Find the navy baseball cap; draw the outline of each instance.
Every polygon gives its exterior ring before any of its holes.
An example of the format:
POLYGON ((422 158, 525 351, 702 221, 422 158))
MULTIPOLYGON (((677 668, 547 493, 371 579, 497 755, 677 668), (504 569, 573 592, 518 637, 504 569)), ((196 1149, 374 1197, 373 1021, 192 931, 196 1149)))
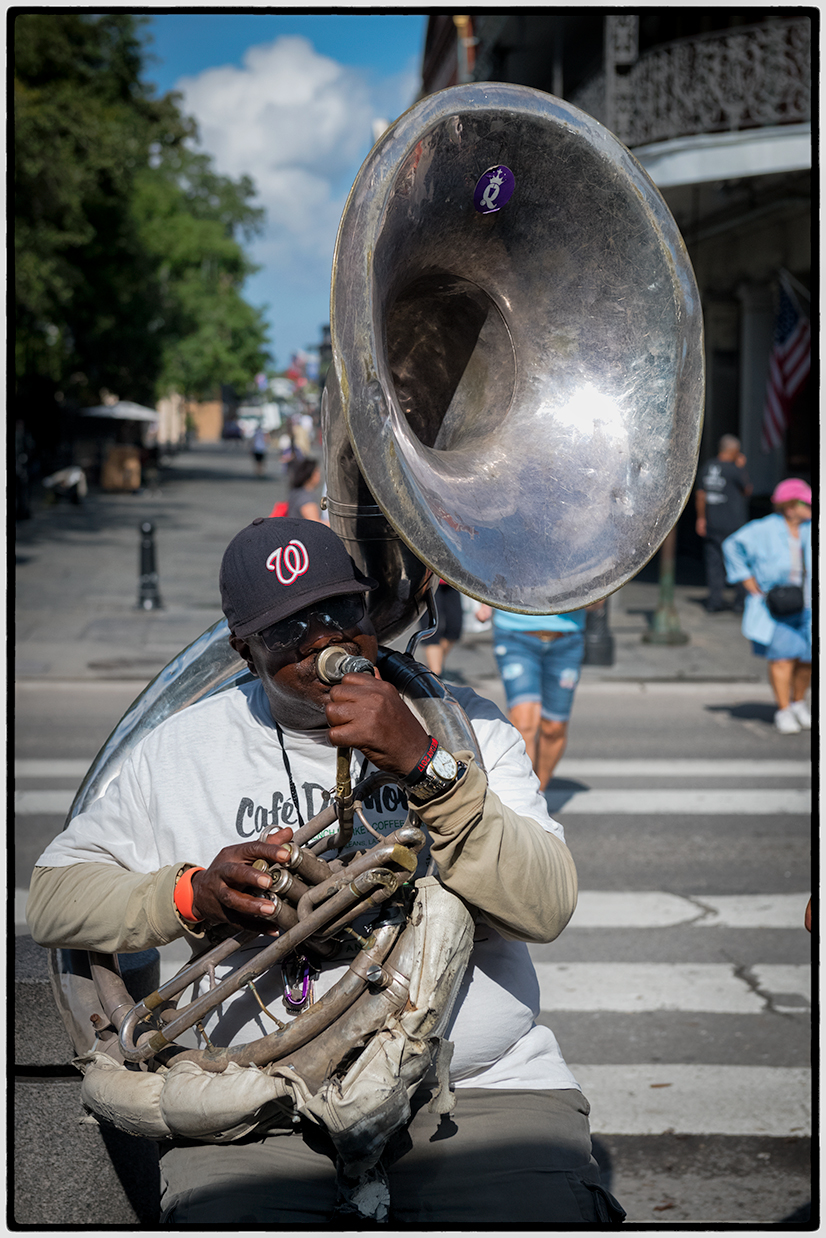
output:
POLYGON ((223 556, 219 578, 224 613, 234 634, 244 638, 319 601, 339 595, 367 592, 379 586, 378 582, 366 576, 359 570, 339 537, 324 523, 302 519, 257 517, 231 541, 223 556))

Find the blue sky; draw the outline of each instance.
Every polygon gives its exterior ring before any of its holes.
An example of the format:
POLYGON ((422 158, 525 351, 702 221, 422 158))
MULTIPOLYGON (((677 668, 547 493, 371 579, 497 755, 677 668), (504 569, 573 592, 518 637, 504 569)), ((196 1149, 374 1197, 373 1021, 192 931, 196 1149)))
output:
POLYGON ((249 173, 259 190, 258 202, 267 210, 266 233, 247 247, 251 257, 263 268, 249 281, 244 293, 253 304, 265 307, 271 330, 271 348, 278 368, 285 368, 293 352, 318 344, 321 326, 329 321, 330 272, 337 224, 351 184, 372 143, 373 121, 391 121, 413 103, 418 88, 427 17, 420 14, 353 14, 187 13, 152 13, 146 26, 148 59, 145 77, 162 93, 173 88, 184 93, 184 110, 198 120, 202 148, 213 156, 217 170, 234 177, 249 173))

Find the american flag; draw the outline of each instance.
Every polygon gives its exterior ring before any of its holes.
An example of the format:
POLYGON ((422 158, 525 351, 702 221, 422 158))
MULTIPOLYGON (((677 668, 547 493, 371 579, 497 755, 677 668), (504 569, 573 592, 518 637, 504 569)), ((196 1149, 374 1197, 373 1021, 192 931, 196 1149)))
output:
POLYGON ((793 401, 803 386, 811 366, 811 333, 809 321, 785 287, 781 283, 778 313, 775 327, 774 346, 771 354, 761 441, 762 450, 767 453, 782 444, 789 419, 789 414, 793 401))

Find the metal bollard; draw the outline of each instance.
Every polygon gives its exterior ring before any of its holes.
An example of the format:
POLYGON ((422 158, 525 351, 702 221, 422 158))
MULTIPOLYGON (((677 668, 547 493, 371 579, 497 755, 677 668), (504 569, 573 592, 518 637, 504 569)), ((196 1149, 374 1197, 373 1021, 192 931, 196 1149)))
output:
POLYGON ((615 640, 609 629, 608 622, 609 599, 605 599, 595 610, 586 611, 584 665, 603 666, 613 666, 615 661, 615 640))
POLYGON ((154 526, 149 520, 140 524, 141 539, 139 569, 139 591, 137 605, 139 609, 150 610, 163 608, 159 592, 154 539, 154 526))

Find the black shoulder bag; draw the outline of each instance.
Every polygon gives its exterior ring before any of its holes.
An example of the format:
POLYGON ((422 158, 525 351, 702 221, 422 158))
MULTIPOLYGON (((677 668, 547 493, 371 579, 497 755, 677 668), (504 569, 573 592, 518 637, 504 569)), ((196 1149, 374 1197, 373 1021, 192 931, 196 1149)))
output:
POLYGON ((796 585, 778 585, 769 590, 766 596, 766 602, 771 615, 775 618, 781 618, 800 613, 804 607, 804 598, 802 586, 796 585))

